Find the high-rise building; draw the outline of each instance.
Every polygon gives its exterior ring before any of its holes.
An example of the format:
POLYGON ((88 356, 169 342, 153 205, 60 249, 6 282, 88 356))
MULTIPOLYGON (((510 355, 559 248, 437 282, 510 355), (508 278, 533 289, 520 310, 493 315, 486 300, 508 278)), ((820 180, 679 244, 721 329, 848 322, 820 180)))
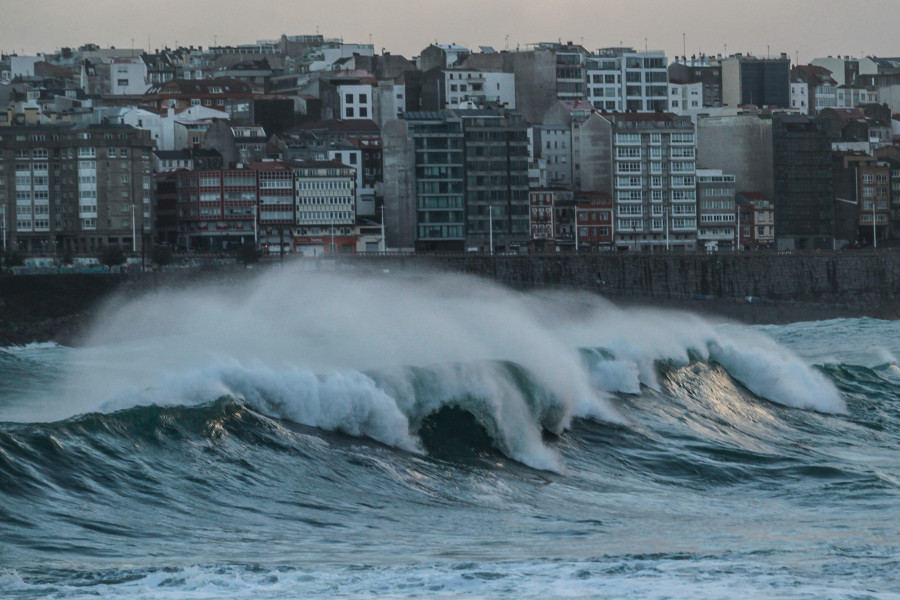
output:
POLYGON ((153 216, 151 173, 152 143, 147 132, 123 125, 37 125, 3 128, 0 133, 0 223, 4 247, 29 252, 58 253, 64 251, 90 253, 109 245, 118 245, 127 251, 139 251, 143 240, 152 240, 153 216))
POLYGON ((494 250, 504 251, 528 244, 530 238, 528 184, 528 149, 527 126, 520 112, 506 110, 458 110, 463 126, 465 151, 466 201, 466 239, 468 248, 493 244, 494 250))
POLYGON ((779 250, 828 249, 833 248, 835 235, 834 196, 832 172, 831 147, 824 124, 804 115, 774 114, 772 120, 775 227, 776 242, 779 250))
MULTIPOLYGON (((463 145, 464 141, 462 120, 451 111, 405 113, 408 139, 412 140, 414 182, 413 203, 415 214, 413 228, 415 249, 425 251, 463 251, 465 247, 465 190, 463 145)), ((393 213, 399 213, 400 207, 385 207, 393 213)), ((395 163, 392 156, 386 166, 386 170, 395 163)), ((398 204, 400 199, 396 194, 391 200, 398 204)))
POLYGON ((581 163, 575 166, 582 172, 581 191, 605 191, 611 193, 615 207, 615 244, 622 249, 637 250, 670 249, 695 250, 697 235, 696 144, 695 129, 689 117, 665 113, 593 113, 581 129, 581 163))

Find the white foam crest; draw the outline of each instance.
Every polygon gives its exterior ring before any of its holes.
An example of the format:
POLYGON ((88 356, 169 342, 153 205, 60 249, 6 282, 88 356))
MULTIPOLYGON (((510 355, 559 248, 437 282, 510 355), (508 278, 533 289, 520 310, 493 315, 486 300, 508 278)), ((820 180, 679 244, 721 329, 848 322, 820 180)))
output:
POLYGON ((266 366, 243 367, 235 360, 225 364, 184 375, 169 375, 158 385, 146 388, 125 390, 100 405, 97 410, 109 412, 137 405, 194 406, 211 402, 222 397, 234 398, 271 417, 290 420, 300 424, 359 437, 363 436, 406 451, 422 453, 422 447, 413 430, 428 415, 447 405, 457 406, 472 413, 486 428, 504 454, 534 468, 561 472, 560 456, 543 444, 540 423, 545 417, 572 410, 549 395, 525 396, 501 363, 483 362, 433 366, 421 371, 430 383, 425 390, 415 390, 413 369, 399 369, 375 379, 363 373, 349 371, 320 374, 292 367, 280 372, 266 366))
MULTIPOLYGON (((120 389, 155 385, 164 373, 188 373, 232 360, 245 364, 261 363, 274 368, 295 367, 318 373, 342 371, 368 372, 399 365, 427 365, 485 360, 507 360, 522 366, 566 404, 554 429, 568 428, 572 417, 589 413, 594 417, 620 422, 621 418, 602 395, 592 389, 575 347, 568 346, 544 321, 556 308, 543 302, 537 310, 533 300, 470 277, 431 274, 405 278, 352 275, 331 275, 287 269, 246 282, 161 292, 109 306, 98 318, 86 342, 90 350, 81 349, 78 368, 73 369, 64 391, 70 398, 85 395, 113 397, 120 389)), ((74 399, 69 406, 91 406, 90 399, 74 399)))
POLYGON ((872 349, 876 354, 881 364, 892 365, 897 365, 897 360, 896 355, 890 350, 882 346, 876 346, 872 349))
POLYGON ((793 353, 767 336, 742 326, 715 324, 688 313, 643 309, 622 309, 600 301, 592 301, 590 309, 582 311, 581 322, 567 326, 565 336, 572 343, 587 347, 603 346, 619 360, 632 363, 639 374, 640 383, 652 388, 657 387, 654 364, 658 360, 668 360, 677 365, 689 364, 692 352, 702 360, 715 359, 736 379, 758 396, 788 406, 831 413, 845 413, 846 407, 837 390, 829 380, 793 353))
POLYGON ((241 395, 249 405, 271 416, 288 419, 298 423, 331 431, 338 431, 354 436, 365 436, 386 444, 416 453, 422 453, 421 444, 409 433, 409 422, 394 400, 378 387, 370 377, 358 372, 339 372, 326 375, 317 375, 307 371, 293 370, 286 373, 275 373, 266 367, 245 371, 230 371, 225 374, 225 384, 241 395))
POLYGON ((16 354, 26 352, 37 350, 45 350, 54 349, 60 347, 56 342, 33 342, 23 345, 0 346, 0 352, 4 352, 12 354, 16 354))
MULTIPOLYGON (((659 390, 654 364, 660 359, 687 365, 693 352, 706 360, 711 340, 724 350, 732 348, 717 326, 691 314, 669 311, 619 308, 595 296, 565 292, 523 295, 468 277, 436 274, 392 275, 325 274, 290 268, 248 279, 158 293, 112 304, 99 314, 86 348, 77 349, 61 389, 53 391, 53 398, 66 398, 48 410, 61 419, 96 407, 101 399, 122 398, 122 390, 154 388, 168 375, 183 377, 222 364, 263 365, 280 373, 292 369, 312 373, 374 373, 388 368, 507 360, 523 367, 542 388, 553 391, 553 406, 531 408, 539 424, 557 433, 569 427, 574 417, 624 422, 603 392, 636 392, 635 371, 639 384, 659 390), (609 349, 617 362, 590 375, 576 349, 599 346, 609 349)), ((735 354, 727 366, 749 388, 773 400, 824 410, 840 409, 836 393, 797 359, 791 363, 813 387, 810 393, 784 383, 772 385, 763 369, 756 369, 735 354), (762 377, 757 386, 749 379, 762 377)), ((769 342, 758 352, 734 346, 746 360, 759 363, 775 344, 769 342)), ((402 405, 397 410, 408 416, 412 414, 402 405)))
POLYGON ((337 431, 357 437, 364 436, 397 448, 418 453, 422 452, 420 444, 409 432, 409 421, 390 396, 381 390, 372 379, 359 372, 336 372, 321 376, 298 368, 280 372, 264 366, 245 368, 233 361, 228 364, 199 371, 186 376, 168 376, 159 385, 150 388, 126 390, 102 404, 98 409, 107 412, 142 405, 173 406, 194 406, 226 397, 241 401, 266 415, 329 431, 337 431))
POLYGON ((637 364, 631 361, 615 360, 602 360, 591 366, 590 379, 593 386, 604 391, 631 394, 641 394, 641 369, 637 364))
POLYGON ((793 353, 768 338, 745 329, 729 328, 709 344, 710 358, 722 365, 729 374, 758 396, 786 406, 828 413, 846 413, 846 405, 835 386, 823 375, 805 363, 793 353))
POLYGON ((535 468, 560 472, 563 468, 558 454, 543 444, 540 426, 569 424, 574 406, 559 402, 537 390, 527 396, 512 378, 505 364, 493 362, 478 362, 436 365, 421 371, 402 369, 380 376, 386 391, 404 407, 415 425, 444 406, 456 406, 472 414, 486 430, 502 452, 508 456, 535 468), (549 417, 553 423, 545 423, 549 417))

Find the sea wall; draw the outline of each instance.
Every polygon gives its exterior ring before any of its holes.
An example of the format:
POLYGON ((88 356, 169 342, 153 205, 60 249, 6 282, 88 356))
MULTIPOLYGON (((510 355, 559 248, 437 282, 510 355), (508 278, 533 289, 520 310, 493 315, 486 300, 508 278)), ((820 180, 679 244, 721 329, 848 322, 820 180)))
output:
POLYGON ((358 257, 349 262, 387 269, 398 268, 427 267, 479 275, 515 287, 569 287, 596 291, 608 296, 631 296, 679 300, 700 298, 743 299, 749 296, 763 300, 839 303, 853 303, 900 299, 900 251, 810 254, 766 254, 752 253, 681 255, 655 255, 611 253, 536 256, 532 255, 490 256, 480 254, 437 256, 380 257, 376 256, 358 257))
MULTIPOLYGON (((295 259, 310 270, 360 271, 390 274, 423 269, 434 269, 480 276, 517 289, 568 288, 598 293, 620 304, 649 304, 713 314, 752 323, 769 323, 865 316, 890 319, 900 318, 900 250, 898 251, 789 254, 744 253, 701 255, 653 255, 618 253, 567 255, 514 255, 492 256, 481 254, 439 255, 363 255, 331 260, 295 259)), ((116 289, 131 295, 172 285, 178 287, 203 279, 215 279, 220 286, 229 286, 231 280, 264 275, 268 267, 278 268, 279 262, 263 263, 253 270, 207 265, 175 272, 122 275, 101 274, 29 275, 0 275, 0 346, 48 340, 71 342, 91 319, 99 303, 116 289)))

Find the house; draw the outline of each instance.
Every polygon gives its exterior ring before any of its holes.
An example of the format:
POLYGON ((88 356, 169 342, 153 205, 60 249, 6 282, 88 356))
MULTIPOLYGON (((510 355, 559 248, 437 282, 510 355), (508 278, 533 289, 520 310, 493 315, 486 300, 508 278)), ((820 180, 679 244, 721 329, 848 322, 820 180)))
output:
POLYGON ((201 147, 208 150, 216 150, 222 157, 226 165, 258 161, 266 156, 266 147, 268 139, 263 128, 258 125, 244 123, 229 119, 213 119, 202 139, 201 147))
POLYGON ((738 250, 750 250, 773 249, 775 245, 774 225, 775 221, 773 204, 767 196, 758 192, 740 192, 735 195, 735 200, 737 208, 737 229, 739 233, 738 250))

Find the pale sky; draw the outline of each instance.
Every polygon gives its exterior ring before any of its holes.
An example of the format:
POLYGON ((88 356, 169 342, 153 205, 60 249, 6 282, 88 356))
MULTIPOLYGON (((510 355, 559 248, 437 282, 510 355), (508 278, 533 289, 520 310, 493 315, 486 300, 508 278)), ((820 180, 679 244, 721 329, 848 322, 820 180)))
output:
POLYGON ((0 51, 32 54, 90 42, 105 46, 152 48, 180 45, 242 44, 289 35, 317 33, 349 42, 373 43, 376 49, 412 57, 432 42, 461 44, 475 50, 481 45, 512 49, 539 41, 571 41, 584 44, 589 50, 622 44, 640 49, 664 50, 670 58, 681 54, 684 33, 688 55, 744 52, 761 56, 785 53, 804 64, 821 55, 900 56, 900 37, 894 32, 900 24, 900 0, 511 0, 454 0, 440 3, 430 0, 157 0, 145 3, 134 0, 42 0, 38 2, 0 0, 3 6, 0 28, 0 51))

